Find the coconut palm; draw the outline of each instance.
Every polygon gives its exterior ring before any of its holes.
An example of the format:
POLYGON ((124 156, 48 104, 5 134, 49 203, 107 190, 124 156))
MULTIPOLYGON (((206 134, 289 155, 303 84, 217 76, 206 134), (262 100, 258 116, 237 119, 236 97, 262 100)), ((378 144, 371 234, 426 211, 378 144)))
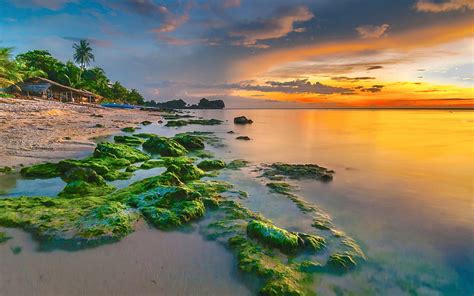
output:
POLYGON ((45 77, 46 75, 44 71, 33 68, 28 67, 24 62, 15 60, 12 57, 12 52, 13 48, 0 47, 0 87, 5 88, 16 84, 26 79, 40 76, 45 77))
POLYGON ((73 44, 73 49, 75 50, 74 57, 74 61, 79 64, 82 70, 84 70, 86 66, 89 66, 91 61, 94 61, 95 57, 92 53, 92 49, 88 41, 86 40, 80 40, 78 44, 73 44))

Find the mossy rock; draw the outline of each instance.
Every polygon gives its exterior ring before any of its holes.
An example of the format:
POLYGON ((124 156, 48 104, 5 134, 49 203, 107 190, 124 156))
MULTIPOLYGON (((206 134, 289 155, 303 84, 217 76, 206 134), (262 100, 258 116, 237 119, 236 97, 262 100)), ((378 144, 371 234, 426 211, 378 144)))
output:
POLYGON ((131 136, 123 136, 117 135, 119 136, 114 136, 114 140, 116 143, 120 143, 125 144, 131 146, 137 146, 141 145, 144 141, 143 139, 137 137, 131 136))
POLYGON ((251 237, 255 238, 270 246, 275 247, 279 249, 284 252, 292 252, 300 247, 298 235, 292 233, 286 230, 277 227, 269 223, 257 220, 253 220, 248 223, 247 228, 247 234, 251 237))
POLYGON ((273 180, 278 180, 282 177, 288 177, 291 179, 314 179, 324 181, 331 181, 333 177, 334 171, 328 169, 314 164, 297 164, 277 163, 273 163, 273 164, 266 166, 262 175, 263 176, 273 180))
POLYGON ((205 171, 219 170, 225 168, 226 164, 223 161, 219 160, 203 160, 196 166, 199 168, 205 171))
POLYGON ((13 168, 6 166, 2 167, 0 167, 0 173, 8 174, 12 172, 13 172, 13 168))
POLYGON ((98 144, 94 152, 94 157, 99 158, 107 157, 122 158, 127 160, 132 163, 149 160, 150 156, 143 152, 135 148, 126 145, 114 143, 107 142, 103 142, 98 144))
POLYGON ((69 198, 74 198, 88 196, 104 196, 111 192, 115 190, 115 187, 107 184, 98 184, 86 182, 87 181, 77 180, 78 181, 73 181, 67 184, 63 190, 63 191, 59 193, 59 196, 69 198))
POLYGON ((148 139, 143 145, 144 149, 151 152, 160 154, 162 156, 173 156, 171 157, 184 156, 188 152, 186 148, 174 140, 169 138, 163 137, 154 137, 148 139))
POLYGON ((165 125, 165 126, 170 127, 180 127, 188 125, 188 122, 185 120, 169 120, 165 125))
POLYGON ((184 164, 177 165, 175 164, 171 165, 167 168, 167 172, 173 173, 177 175, 183 181, 188 181, 197 180, 204 176, 204 171, 193 165, 194 164, 182 163, 184 164))
POLYGON ((330 256, 327 263, 327 267, 332 271, 339 273, 343 273, 348 271, 356 267, 357 264, 355 260, 351 254, 341 253, 335 253, 330 256))
POLYGON ((135 132, 136 129, 133 127, 124 127, 126 128, 122 128, 121 131, 130 133, 135 132))
POLYGON ((188 150, 191 151, 195 150, 204 149, 205 146, 202 138, 200 137, 187 134, 180 134, 176 136, 173 139, 184 147, 188 150))
POLYGON ((237 170, 239 169, 247 166, 249 162, 245 160, 241 159, 235 159, 237 160, 233 160, 226 165, 227 170, 228 169, 237 170))
POLYGON ((145 139, 156 137, 158 136, 156 134, 146 133, 140 133, 138 134, 134 134, 135 137, 137 137, 145 139))
POLYGON ((41 163, 43 164, 38 164, 27 167, 22 168, 20 172, 23 177, 32 178, 51 178, 58 177, 60 174, 58 167, 56 163, 41 163))
POLYGON ((11 237, 6 233, 1 231, 0 231, 0 244, 5 242, 11 239, 13 238, 11 237))
POLYGON ((153 122, 146 120, 144 121, 142 121, 141 124, 145 126, 153 124, 151 123, 153 122))
POLYGON ((272 192, 273 192, 286 195, 286 194, 291 193, 289 192, 295 188, 291 185, 287 183, 283 182, 271 182, 266 184, 266 186, 270 188, 272 192))

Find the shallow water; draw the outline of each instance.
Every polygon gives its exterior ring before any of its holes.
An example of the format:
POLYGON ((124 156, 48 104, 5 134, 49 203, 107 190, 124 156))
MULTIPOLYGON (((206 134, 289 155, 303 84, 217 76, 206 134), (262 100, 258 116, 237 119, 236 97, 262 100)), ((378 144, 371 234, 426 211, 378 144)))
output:
MULTIPOLYGON (((282 110, 218 110, 214 111, 195 111, 199 116, 229 120, 221 126, 192 125, 180 128, 166 128, 154 124, 143 128, 138 132, 153 132, 168 136, 185 131, 216 131, 226 146, 221 148, 207 147, 220 158, 227 160, 241 158, 251 161, 255 165, 280 161, 292 163, 316 163, 337 171, 331 183, 291 181, 300 188, 298 194, 330 213, 335 224, 359 242, 370 259, 357 270, 342 277, 324 275, 324 279, 315 279, 314 287, 325 296, 352 291, 358 294, 399 295, 416 293, 422 295, 472 295, 474 291, 474 199, 474 139, 473 134, 474 112, 464 111, 282 110), (252 125, 234 126, 232 118, 239 115, 245 115, 255 120, 252 125), (249 136, 252 141, 241 141, 233 139, 239 135, 249 136), (237 134, 226 134, 233 129, 237 134)), ((230 253, 213 242, 204 242, 220 250, 222 261, 212 260, 205 263, 210 266, 202 271, 193 258, 200 252, 187 253, 179 248, 175 250, 176 258, 160 258, 169 255, 162 249, 184 244, 199 245, 198 239, 191 240, 177 234, 168 245, 162 245, 154 256, 165 262, 164 268, 182 264, 191 271, 195 265, 196 272, 189 276, 185 290, 175 290, 179 295, 193 290, 195 295, 220 293, 227 295, 232 292, 249 293, 239 278, 230 253), (213 279, 213 274, 222 268, 226 270, 213 279)), ((307 230, 309 219, 288 200, 276 194, 269 194, 261 179, 250 169, 223 172, 219 178, 236 184, 237 188, 249 192, 249 198, 241 201, 246 205, 274 220, 277 225, 296 230, 307 230)), ((47 254, 53 258, 66 257, 85 268, 91 263, 83 258, 101 258, 108 248, 123 248, 131 253, 138 246, 147 244, 163 233, 154 230, 135 233, 119 243, 72 253, 57 251, 47 254), (140 237, 133 246, 126 244, 137 233, 140 237)), ((0 191, 8 191, 13 195, 30 194, 40 187, 42 194, 54 194, 57 187, 50 183, 50 189, 41 181, 27 181, 10 176, 0 177, 0 191)), ((128 281, 118 276, 121 271, 110 268, 110 272, 99 278, 118 288, 127 289, 128 281)), ((90 293, 105 293, 94 275, 85 273, 82 279, 90 293)), ((2 246, 0 256, 14 261, 27 253, 23 252, 16 256, 2 246)), ((174 287, 187 278, 185 274, 167 278, 166 284, 174 287)), ((34 270, 45 265, 45 261, 30 259, 27 264, 34 270)), ((26 276, 18 269, 7 270, 20 280, 26 276)), ((50 269, 51 276, 62 274, 59 262, 56 268, 50 269)), ((137 171, 135 179, 148 176, 152 171, 137 171)), ((144 271, 132 270, 129 276, 137 278, 144 271)), ((159 268, 155 265, 148 267, 155 273, 161 274, 159 268)), ((29 256, 40 258, 44 253, 32 252, 29 256)), ((147 294, 149 290, 132 289, 139 294, 147 294)), ((113 253, 117 260, 125 255, 113 253)), ((202 252, 215 252, 204 248, 202 252)), ((126 186, 127 182, 115 185, 126 186)), ((103 263, 109 266, 111 260, 103 263)))

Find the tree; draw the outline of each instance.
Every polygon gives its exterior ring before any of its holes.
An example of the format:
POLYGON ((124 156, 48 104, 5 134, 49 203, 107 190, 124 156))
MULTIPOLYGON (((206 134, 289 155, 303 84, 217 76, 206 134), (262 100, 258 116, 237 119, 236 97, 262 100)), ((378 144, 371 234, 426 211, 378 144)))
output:
POLYGON ((79 64, 82 70, 84 70, 86 66, 89 66, 91 61, 94 61, 95 57, 92 53, 92 49, 90 46, 89 42, 86 40, 81 40, 80 39, 79 44, 73 44, 73 49, 75 50, 74 57, 74 61, 79 64))
POLYGON ((76 88, 81 88, 83 85, 83 81, 81 76, 82 72, 80 68, 78 68, 75 64, 70 61, 68 61, 60 71, 58 76, 59 80, 60 83, 76 88))
POLYGON ((54 81, 59 81, 59 76, 61 71, 65 65, 61 62, 53 57, 48 51, 42 50, 34 50, 21 54, 17 55, 16 60, 17 63, 22 64, 25 69, 29 69, 29 71, 40 71, 47 75, 46 77, 54 81))
POLYGON ((144 99, 142 95, 135 89, 132 89, 129 93, 126 98, 126 101, 131 104, 142 105, 144 104, 144 99))
POLYGON ((12 57, 12 52, 13 48, 0 48, 0 87, 8 87, 16 84, 26 79, 34 77, 43 76, 47 74, 40 70, 34 68, 21 61, 14 60, 12 57))
POLYGON ((124 87, 117 81, 112 85, 111 90, 111 98, 115 100, 124 101, 128 95, 128 90, 124 87))

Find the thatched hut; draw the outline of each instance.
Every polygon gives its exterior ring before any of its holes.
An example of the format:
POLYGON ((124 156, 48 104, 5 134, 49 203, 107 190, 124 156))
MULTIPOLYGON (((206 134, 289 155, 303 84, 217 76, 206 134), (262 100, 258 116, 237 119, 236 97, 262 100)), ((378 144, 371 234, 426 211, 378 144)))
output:
POLYGON ((89 91, 78 89, 63 85, 54 81, 45 78, 39 77, 35 77, 27 80, 22 83, 18 84, 18 88, 23 95, 30 96, 38 96, 45 99, 53 100, 57 100, 65 102, 72 102, 81 103, 79 102, 98 103, 102 98, 102 97, 89 91))

